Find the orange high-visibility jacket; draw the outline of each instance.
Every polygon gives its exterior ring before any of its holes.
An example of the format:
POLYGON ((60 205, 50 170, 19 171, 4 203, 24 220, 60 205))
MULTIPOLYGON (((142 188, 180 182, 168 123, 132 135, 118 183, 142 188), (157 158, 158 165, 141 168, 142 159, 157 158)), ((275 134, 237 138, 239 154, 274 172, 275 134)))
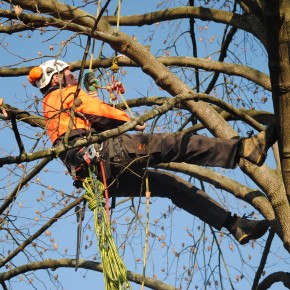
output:
MULTIPOLYGON (((98 132, 114 128, 130 120, 129 116, 123 111, 106 104, 98 99, 90 96, 84 91, 80 89, 78 97, 81 101, 80 105, 75 108, 76 115, 74 119, 74 124, 71 130, 78 130, 82 131, 86 130, 90 130, 91 127, 98 132)), ((43 107, 47 128, 47 132, 53 144, 61 136, 68 130, 70 115, 70 108, 73 104, 74 98, 74 94, 78 86, 69 86, 61 89, 57 88, 46 95, 43 101, 43 107)))

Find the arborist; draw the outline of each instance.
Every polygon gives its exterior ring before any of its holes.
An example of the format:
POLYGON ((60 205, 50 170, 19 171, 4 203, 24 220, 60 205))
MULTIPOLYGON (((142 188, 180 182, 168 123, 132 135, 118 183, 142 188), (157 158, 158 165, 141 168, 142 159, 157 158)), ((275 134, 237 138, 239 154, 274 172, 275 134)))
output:
MULTIPOLYGON (((142 181, 145 168, 147 172, 152 196, 162 196, 170 198, 175 204, 204 221, 218 230, 226 228, 240 244, 245 244, 250 240, 262 237, 271 225, 268 220, 252 220, 233 215, 205 193, 188 182, 184 181, 170 173, 156 170, 147 170, 147 167, 151 167, 160 163, 177 162, 183 162, 205 166, 228 168, 235 168, 241 157, 259 166, 263 165, 268 150, 278 139, 276 125, 270 125, 267 129, 252 137, 237 139, 210 138, 203 136, 178 133, 158 133, 149 134, 138 132, 134 134, 124 134, 107 140, 97 147, 100 158, 96 159, 93 153, 95 149, 90 147, 73 149, 61 154, 60 158, 69 169, 75 180, 75 186, 81 186, 81 180, 86 177, 86 158, 95 159, 96 164, 101 161, 105 164, 107 182, 110 186, 110 193, 117 196, 135 196, 140 193, 144 195, 145 191, 142 181)), ((44 96, 43 103, 44 116, 46 120, 48 134, 54 146, 63 142, 64 136, 69 127, 70 117, 70 110, 74 100, 74 94, 77 89, 77 82, 69 68, 68 64, 60 60, 49 60, 30 71, 28 78, 33 85, 39 88, 44 96)), ((78 97, 81 101, 75 109, 75 115, 73 126, 70 131, 69 142, 73 143, 80 138, 85 138, 90 135, 114 128, 131 120, 124 111, 115 108, 89 95, 96 93, 98 82, 93 71, 85 74, 84 85, 88 93, 80 89, 78 97)), ((145 126, 137 125, 136 130, 144 131, 145 126)))

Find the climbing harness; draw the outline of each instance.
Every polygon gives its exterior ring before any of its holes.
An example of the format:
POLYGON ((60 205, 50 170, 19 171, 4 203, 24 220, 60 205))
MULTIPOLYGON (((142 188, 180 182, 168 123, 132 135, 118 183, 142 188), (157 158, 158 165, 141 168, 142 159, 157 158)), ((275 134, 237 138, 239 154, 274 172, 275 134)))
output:
POLYGON ((86 191, 84 196, 87 201, 89 209, 94 212, 94 223, 95 231, 98 241, 98 245, 102 261, 105 285, 105 290, 111 290, 132 289, 127 277, 127 269, 120 256, 116 247, 111 231, 109 219, 104 207, 104 197, 105 185, 98 180, 96 175, 89 169, 89 176, 83 182, 83 186, 86 191))
POLYGON ((74 164, 69 164, 70 172, 74 180, 79 180, 82 174, 82 171, 86 171, 85 170, 84 166, 87 166, 91 164, 94 160, 98 160, 100 155, 100 153, 103 148, 103 144, 99 145, 100 144, 92 144, 90 145, 82 148, 74 154, 73 161, 74 164))
POLYGON ((90 145, 90 146, 82 148, 76 153, 83 159, 84 166, 88 167, 87 168, 88 177, 83 180, 82 185, 86 192, 84 196, 84 203, 82 208, 76 207, 78 226, 77 240, 76 263, 75 270, 78 270, 80 249, 82 225, 82 222, 84 218, 84 209, 86 202, 89 209, 94 212, 94 226, 98 243, 99 251, 101 256, 106 290, 111 290, 132 289, 127 278, 127 270, 124 263, 120 257, 112 236, 109 219, 109 198, 108 194, 104 164, 100 158, 100 150, 102 150, 102 146, 97 146, 97 150, 94 145, 90 145), (95 172, 98 172, 95 161, 97 161, 99 166, 103 183, 98 180, 95 172))

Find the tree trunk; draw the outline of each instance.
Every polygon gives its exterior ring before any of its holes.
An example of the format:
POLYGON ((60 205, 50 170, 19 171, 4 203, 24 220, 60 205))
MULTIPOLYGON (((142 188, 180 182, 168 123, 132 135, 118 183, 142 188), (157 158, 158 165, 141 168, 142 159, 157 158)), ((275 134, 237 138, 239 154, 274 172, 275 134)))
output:
POLYGON ((280 217, 285 216, 281 221, 285 226, 284 231, 284 241, 286 245, 290 246, 290 209, 289 205, 290 199, 290 8, 289 10, 290 0, 272 0, 270 1, 264 1, 264 8, 265 24, 267 39, 267 48, 269 60, 269 65, 272 88, 274 110, 280 125, 280 135, 279 144, 280 148, 281 168, 284 182, 288 200, 285 204, 281 203, 274 208, 280 217))

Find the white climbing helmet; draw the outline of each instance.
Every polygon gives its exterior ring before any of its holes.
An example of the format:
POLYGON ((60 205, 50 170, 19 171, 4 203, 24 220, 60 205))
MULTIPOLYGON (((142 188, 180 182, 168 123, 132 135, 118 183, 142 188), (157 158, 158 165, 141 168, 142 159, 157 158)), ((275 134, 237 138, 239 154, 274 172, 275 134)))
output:
POLYGON ((69 67, 70 66, 66 63, 60 60, 50 60, 45 62, 39 66, 34 68, 30 70, 28 78, 31 84, 39 88, 40 89, 44 88, 49 84, 51 80, 53 75, 56 73, 62 72, 64 69, 69 67))

